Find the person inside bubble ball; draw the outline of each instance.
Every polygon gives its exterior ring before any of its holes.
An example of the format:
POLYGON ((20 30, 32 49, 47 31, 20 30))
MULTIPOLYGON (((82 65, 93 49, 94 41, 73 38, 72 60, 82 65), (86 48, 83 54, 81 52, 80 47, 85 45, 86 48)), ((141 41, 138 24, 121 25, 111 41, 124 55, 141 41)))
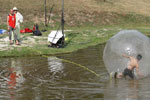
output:
POLYGON ((122 56, 126 58, 130 59, 129 64, 128 62, 127 69, 126 67, 122 73, 119 73, 115 72, 114 77, 115 78, 120 78, 125 77, 125 79, 127 75, 128 76, 132 79, 136 78, 135 77, 134 73, 134 69, 136 69, 136 72, 138 76, 142 77, 144 76, 140 73, 139 69, 139 65, 138 62, 142 59, 142 55, 140 54, 138 54, 136 58, 132 57, 133 56, 128 56, 124 54, 122 56))

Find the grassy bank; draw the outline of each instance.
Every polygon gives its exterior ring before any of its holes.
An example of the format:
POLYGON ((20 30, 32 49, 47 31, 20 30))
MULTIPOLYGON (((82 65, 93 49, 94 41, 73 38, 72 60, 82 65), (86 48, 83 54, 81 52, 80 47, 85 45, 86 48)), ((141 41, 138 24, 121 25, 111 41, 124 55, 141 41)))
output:
MULTIPOLYGON (((65 45, 67 45, 63 48, 49 48, 48 45, 47 38, 46 38, 50 31, 44 32, 42 37, 44 38, 36 37, 36 38, 36 43, 32 44, 32 43, 27 46, 19 47, 16 46, 12 48, 11 45, 7 45, 9 46, 7 47, 12 49, 4 50, 5 51, 0 51, 0 55, 1 57, 8 56, 28 56, 45 55, 50 55, 64 53, 72 52, 81 49, 86 48, 89 46, 105 43, 106 41, 114 35, 121 30, 128 29, 135 29, 149 36, 150 34, 150 30, 149 26, 145 25, 140 26, 136 25, 137 26, 131 25, 123 25, 121 26, 112 26, 94 27, 85 27, 69 28, 73 31, 65 32, 65 33, 68 40, 65 41, 65 45)), ((30 34, 22 34, 22 38, 24 42, 28 37, 32 38, 35 38, 30 34)), ((5 35, 0 35, 1 38, 6 37, 6 33, 5 35)))
MULTIPOLYGON (((65 41, 65 48, 48 48, 47 37, 51 30, 57 30, 60 24, 61 14, 61 4, 60 0, 47 0, 47 15, 48 27, 44 27, 44 1, 38 0, 29 0, 25 1, 19 0, 0 0, 1 5, 2 4, 0 12, 1 13, 0 20, 0 29, 7 29, 6 22, 6 17, 8 13, 10 8, 17 7, 24 17, 24 22, 21 27, 21 29, 28 28, 32 29, 34 24, 38 23, 40 27, 40 30, 46 29, 48 31, 43 33, 42 37, 35 37, 30 34, 23 34, 22 36, 23 44, 20 46, 12 46, 8 45, 0 50, 0 57, 9 56, 31 56, 40 55, 45 54, 43 55, 48 55, 71 52, 81 49, 86 48, 89 46, 104 43, 115 34, 121 30, 126 29, 135 29, 147 35, 150 35, 149 25, 150 27, 150 1, 146 0, 141 0, 137 2, 137 0, 105 0, 107 1, 101 0, 65 0, 65 5, 64 9, 65 13, 65 30, 72 30, 65 33, 68 40, 65 41)), ((7 34, 3 35, 0 35, 0 39, 6 38, 7 34)), ((8 44, 7 41, 5 44, 3 41, 3 45, 8 44)))

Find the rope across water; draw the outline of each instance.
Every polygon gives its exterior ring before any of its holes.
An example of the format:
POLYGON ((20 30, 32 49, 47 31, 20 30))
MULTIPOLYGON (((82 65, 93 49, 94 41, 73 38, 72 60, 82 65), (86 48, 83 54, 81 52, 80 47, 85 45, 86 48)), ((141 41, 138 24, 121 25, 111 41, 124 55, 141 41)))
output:
MULTIPOLYGON (((98 77, 99 77, 101 76, 94 71, 88 68, 87 67, 80 64, 76 63, 75 62, 64 59, 60 58, 56 58, 59 59, 63 61, 68 63, 73 64, 86 70, 98 77)), ((47 58, 51 56, 49 56, 43 55, 41 52, 32 48, 28 48, 31 49, 33 51, 34 51, 40 54, 41 56, 47 58)))

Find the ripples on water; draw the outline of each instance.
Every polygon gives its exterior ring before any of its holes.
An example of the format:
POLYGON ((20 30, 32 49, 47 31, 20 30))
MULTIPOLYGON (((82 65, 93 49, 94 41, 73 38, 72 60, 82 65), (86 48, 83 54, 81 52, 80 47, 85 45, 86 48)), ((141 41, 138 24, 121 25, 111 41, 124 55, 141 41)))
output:
POLYGON ((1 58, 0 63, 0 100, 149 100, 150 96, 149 89, 150 91, 149 84, 150 78, 138 80, 109 80, 109 77, 102 60, 103 45, 99 46, 93 47, 68 54, 64 54, 56 57, 50 57, 46 58, 40 57, 30 57, 8 58, 1 58), (95 72, 101 76, 99 77, 95 76, 94 74, 78 66, 62 61, 61 59, 66 59, 78 63, 87 67, 95 72))

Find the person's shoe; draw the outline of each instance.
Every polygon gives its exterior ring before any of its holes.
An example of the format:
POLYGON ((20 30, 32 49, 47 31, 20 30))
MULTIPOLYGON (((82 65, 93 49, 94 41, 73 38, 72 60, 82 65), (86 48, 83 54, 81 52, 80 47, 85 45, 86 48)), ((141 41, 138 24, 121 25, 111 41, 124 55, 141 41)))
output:
POLYGON ((15 44, 18 45, 20 45, 20 43, 15 44))
POLYGON ((8 43, 11 45, 13 45, 13 43, 8 43))

